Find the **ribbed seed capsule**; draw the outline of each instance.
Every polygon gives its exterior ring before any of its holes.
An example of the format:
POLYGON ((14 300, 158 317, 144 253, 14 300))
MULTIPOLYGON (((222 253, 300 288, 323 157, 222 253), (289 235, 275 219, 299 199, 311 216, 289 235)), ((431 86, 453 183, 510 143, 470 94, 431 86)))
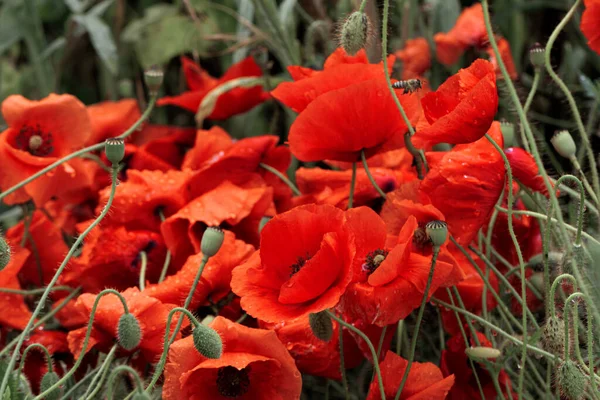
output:
POLYGON ((123 160, 125 153, 125 147, 124 140, 120 138, 110 138, 105 140, 105 153, 107 158, 113 165, 117 165, 123 160))
POLYGON ((219 334, 213 328, 200 324, 194 328, 192 333, 194 346, 199 353, 206 358, 217 359, 221 357, 223 348, 222 340, 219 334))
POLYGON ((164 78, 164 73, 162 69, 158 66, 154 66, 144 71, 144 80, 148 89, 150 95, 152 96, 156 95, 158 91, 162 85, 164 78))
POLYGON ((442 245, 446 242, 448 233, 447 224, 443 221, 438 220, 434 220, 427 223, 425 229, 426 227, 426 233, 432 243, 434 247, 438 247, 442 245))
POLYGON ((545 48, 540 45, 539 43, 535 43, 531 48, 529 52, 530 60, 531 64, 537 69, 543 68, 545 63, 545 48))
POLYGON ((557 132, 552 136, 551 141, 554 148, 562 157, 569 158, 575 156, 576 152, 576 145, 570 133, 566 130, 562 130, 557 132))
POLYGON ((333 324, 330 316, 324 311, 321 312, 309 314, 309 324, 312 331, 315 336, 319 339, 326 342, 330 341, 333 334, 333 324))
POLYGON ((222 245, 224 238, 224 232, 218 227, 208 227, 205 231, 202 237, 201 242, 201 251, 205 256, 210 257, 214 256, 218 252, 222 245))
POLYGON ((133 314, 129 313, 124 313, 120 318, 118 324, 118 342, 120 346, 126 350, 132 350, 140 344, 142 335, 141 328, 139 323, 137 319, 133 314))
MULTIPOLYGON (((59 381, 59 377, 56 373, 52 371, 53 372, 47 372, 42 378, 40 385, 40 393, 44 392, 47 390, 59 381)), ((45 400, 59 400, 61 397, 61 392, 60 388, 56 388, 44 397, 45 400)))

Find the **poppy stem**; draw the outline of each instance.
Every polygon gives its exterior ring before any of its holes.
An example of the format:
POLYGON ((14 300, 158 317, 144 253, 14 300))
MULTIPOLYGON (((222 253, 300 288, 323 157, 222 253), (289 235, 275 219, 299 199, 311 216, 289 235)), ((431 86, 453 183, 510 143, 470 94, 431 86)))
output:
POLYGON ((285 183, 292 191, 296 196, 301 196, 302 194, 296 186, 292 183, 290 179, 289 179, 279 171, 272 167, 264 163, 260 163, 259 166, 272 173, 275 175, 285 183))
MULTIPOLYGON (((165 254, 165 259, 158 282, 159 283, 161 283, 165 278, 170 264, 171 258, 171 254, 170 250, 167 249, 166 256, 165 254)), ((165 217, 163 212, 162 209, 159 209, 158 212, 161 222, 161 223, 165 221, 165 217)))
POLYGON ((95 374, 93 379, 86 391, 82 397, 86 400, 91 400, 95 398, 96 394, 100 391, 103 386, 104 381, 108 372, 115 353, 119 345, 114 344, 111 349, 105 358, 101 366, 99 371, 95 374), (94 388, 90 393, 89 391, 93 388, 94 388))
POLYGON ((136 387, 139 393, 143 393, 143 383, 138 373, 134 369, 127 365, 120 365, 114 369, 108 379, 107 384, 108 389, 107 394, 107 399, 112 400, 114 397, 114 391, 115 385, 112 384, 114 380, 118 374, 124 371, 132 375, 136 383, 136 387))
POLYGON ((415 326, 411 340, 411 345, 407 360, 408 363, 402 377, 401 382, 396 393, 395 400, 398 400, 406 383, 410 370, 412 366, 421 324, 430 289, 434 274, 437 258, 439 254, 440 248, 439 246, 434 246, 432 250, 432 254, 431 267, 429 273, 428 278, 416 321, 415 326))
MULTIPOLYGON (((538 88, 541 76, 541 72, 539 68, 536 67, 534 70, 534 76, 531 88, 526 99, 524 106, 524 113, 527 114, 531 105, 538 88)), ((522 143, 527 151, 530 152, 530 146, 526 136, 524 127, 521 124, 520 129, 521 135, 521 139, 522 143)))
POLYGON ((581 180, 583 184, 587 190, 589 194, 589 197, 592 199, 596 206, 600 205, 598 198, 585 175, 582 170, 581 166, 579 162, 575 156, 574 156, 570 158, 570 162, 571 162, 576 172, 580 175, 582 179, 581 180))
MULTIPOLYGON (((45 287, 41 288, 29 290, 24 290, 5 288, 0 288, 0 293, 5 293, 21 295, 27 296, 28 295, 34 295, 43 293, 46 289, 45 287)), ((56 286, 51 289, 51 291, 66 291, 71 292, 76 289, 68 286, 56 286)))
POLYGON ((382 198, 386 199, 387 197, 385 193, 381 189, 376 182, 369 170, 365 155, 364 150, 361 150, 361 157, 364 169, 372 185, 382 198))
MULTIPOLYGON (((112 183, 109 198, 101 213, 77 239, 71 247, 65 258, 55 273, 38 302, 36 307, 23 331, 20 335, 10 360, 7 366, 5 375, 0 386, 0 394, 5 392, 11 372, 14 367, 22 345, 26 337, 30 332, 35 320, 45 305, 49 295, 53 287, 57 281, 75 252, 92 229, 94 229, 107 214, 111 206, 114 199, 116 190, 118 169, 113 167, 111 178, 112 183)), ((47 390, 44 394, 46 395, 50 392, 47 390)), ((89 327, 91 330, 91 319, 89 327)), ((36 398, 42 398, 41 395, 36 398)), ((53 387, 57 386, 58 384, 53 385, 53 387)), ((87 346, 87 339, 85 343, 87 346)))
POLYGON ((343 330, 342 325, 338 322, 339 345, 340 357, 340 368, 342 383, 344 388, 345 398, 347 400, 349 400, 349 388, 346 373, 345 358, 344 353, 343 334, 343 330))
POLYGON ((366 6, 368 0, 362 0, 362 2, 361 3, 358 11, 360 12, 364 12, 364 10, 366 6))
POLYGON ((28 354, 31 350, 38 349, 44 354, 44 358, 47 364, 48 372, 53 372, 53 365, 52 356, 48 350, 45 346, 39 343, 33 343, 25 349, 21 358, 18 370, 19 371, 18 375, 21 376, 25 363, 28 354))
MULTIPOLYGON (((329 310, 324 310, 327 314, 341 325, 359 335, 366 343, 371 353, 373 360, 373 366, 377 375, 381 398, 384 399, 386 398, 381 372, 378 360, 377 353, 369 337, 365 335, 362 331, 351 324, 349 324, 329 310)), ((340 327, 341 332, 341 326, 340 327)))
POLYGON ((573 290, 576 291, 578 287, 578 283, 574 276, 570 274, 565 273, 560 275, 554 279, 549 292, 549 296, 550 306, 549 308, 550 312, 549 317, 553 317, 556 315, 555 304, 555 296, 556 290, 559 284, 563 280, 569 280, 573 286, 573 290))
POLYGON ((353 162, 352 167, 352 173, 350 185, 350 189, 348 203, 348 207, 346 208, 351 209, 353 206, 354 194, 355 190, 356 180, 357 169, 356 162, 353 162))
POLYGON ((139 288, 141 292, 145 289, 145 285, 147 264, 148 259, 147 258, 147 254, 144 250, 139 253, 141 261, 141 265, 139 279, 139 288))

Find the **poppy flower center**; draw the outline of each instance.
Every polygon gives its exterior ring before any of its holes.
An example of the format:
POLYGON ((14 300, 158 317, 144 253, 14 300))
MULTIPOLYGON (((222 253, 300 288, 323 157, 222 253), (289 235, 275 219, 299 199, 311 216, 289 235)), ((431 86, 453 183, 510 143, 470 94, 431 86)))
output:
POLYGON ((231 366, 226 366, 218 369, 216 382, 219 393, 224 397, 235 398, 243 395, 248 392, 250 384, 249 373, 249 366, 240 370, 231 366))
POLYGON ((47 133, 42 131, 39 125, 34 126, 25 125, 20 130, 15 139, 16 148, 26 151, 35 156, 39 156, 41 157, 46 156, 52 153, 54 149, 53 144, 52 146, 53 141, 51 133, 47 133))
POLYGON ((311 256, 307 254, 304 258, 301 256, 297 258, 297 262, 291 265, 290 268, 291 270, 290 277, 294 275, 302 269, 302 268, 309 259, 310 261, 311 256))
POLYGON ((368 275, 372 274, 379 266, 385 259, 389 253, 389 251, 382 249, 377 249, 369 253, 368 253, 365 259, 365 263, 362 266, 363 271, 367 272, 368 275))

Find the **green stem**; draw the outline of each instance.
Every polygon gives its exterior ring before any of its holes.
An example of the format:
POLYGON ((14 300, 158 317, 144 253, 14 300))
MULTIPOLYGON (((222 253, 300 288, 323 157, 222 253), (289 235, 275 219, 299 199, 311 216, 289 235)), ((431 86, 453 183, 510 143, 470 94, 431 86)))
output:
MULTIPOLYGON (((539 68, 535 68, 534 73, 534 77, 531 88, 527 97, 526 101, 524 105, 524 113, 527 114, 531 105, 539 84, 541 75, 539 68)), ((526 136, 524 127, 521 124, 520 128, 521 136, 521 140, 526 150, 530 153, 530 148, 529 143, 526 136)))
MULTIPOLYGON (((5 288, 0 288, 0 293, 5 293, 22 295, 26 296, 29 295, 33 295, 40 294, 45 292, 46 288, 42 288, 28 290, 25 290, 5 288)), ((56 286, 51 289, 51 291, 65 291, 72 292, 74 289, 68 286, 56 286)))
POLYGON ((383 327, 378 344, 377 350, 377 354, 378 358, 381 358, 381 352, 383 345, 384 341, 388 326, 387 325, 383 327))
POLYGON ((302 194, 296 186, 284 175, 279 171, 272 167, 266 164, 260 162, 259 166, 272 173, 275 175, 287 185, 292 191, 296 196, 298 196, 302 195, 302 194))
POLYGON ((404 320, 402 320, 398 321, 396 336, 396 352, 400 357, 401 355, 402 337, 404 326, 404 320))
POLYGON ((360 12, 364 12, 364 10, 366 6, 368 0, 362 0, 362 2, 361 3, 358 11, 360 12))
POLYGON ((18 370, 18 375, 21 375, 23 369, 25 365, 26 359, 28 354, 31 350, 38 349, 44 354, 44 358, 47 364, 48 372, 53 372, 53 367, 52 356, 49 352, 47 348, 43 345, 39 343, 33 343, 25 349, 21 358, 18 370))
POLYGON ((353 207, 354 193, 355 192, 356 176, 357 171, 356 162, 353 162, 352 167, 352 173, 350 185, 349 197, 348 202, 348 207, 346 208, 350 209, 353 207))
POLYGON ((380 369, 378 361, 377 353, 372 343, 368 337, 361 330, 346 322, 342 319, 337 316, 332 312, 328 310, 324 310, 329 316, 340 324, 340 330, 342 326, 354 332, 362 338, 366 343, 370 350, 373 360, 373 366, 377 375, 381 398, 384 399, 386 398, 384 389, 383 380, 380 369))
MULTIPOLYGON (((411 341, 410 351, 407 358, 408 363, 404 372, 402 379, 395 396, 395 400, 398 400, 406 383, 411 368, 414 360, 414 356, 421 324, 430 289, 434 274, 437 258, 439 254, 440 248, 439 246, 434 246, 432 250, 432 254, 431 267, 429 273, 428 278, 417 317, 415 326, 411 341)), ((385 399, 385 396, 381 397, 385 399)))
POLYGON ((580 164, 575 156, 574 156, 569 159, 576 171, 581 177, 581 179, 584 185, 588 192, 590 197, 597 207, 598 206, 600 205, 600 204, 597 196, 590 184, 586 176, 583 172, 580 164))
POLYGON ((122 372, 128 372, 133 376, 136 383, 136 387, 138 391, 138 393, 142 393, 143 389, 143 383, 138 373, 132 368, 126 365, 120 365, 114 369, 109 377, 107 384, 108 389, 107 396, 108 400, 112 400, 114 397, 113 390, 114 392, 114 387, 113 382, 117 375, 122 372))
MULTIPOLYGON (((161 283, 165 278, 170 264, 171 258, 171 253, 167 248, 165 259, 158 282, 159 283, 161 283)), ((161 223, 165 221, 165 217, 163 212, 160 208, 158 212, 161 220, 161 223)))
POLYGON ((68 391, 63 394, 62 399, 69 399, 71 395, 75 393, 86 381, 95 376, 95 373, 99 372, 100 368, 101 367, 97 367, 92 370, 88 371, 85 376, 72 386, 68 391))
POLYGON ((83 396, 84 400, 93 400, 100 390, 102 389, 104 381, 110 369, 110 365, 113 359, 118 346, 117 344, 114 344, 102 364, 99 370, 95 375, 92 381, 83 396), (91 392, 89 391, 94 388, 91 392))
POLYGON ((346 374, 345 361, 344 349, 343 338, 343 329, 342 325, 338 321, 339 348, 340 356, 340 368, 342 383, 344 388, 345 398, 347 400, 350 398, 350 394, 348 382, 346 374))
POLYGON ((146 251, 142 251, 138 254, 140 255, 141 263, 139 279, 139 288, 142 292, 145 288, 146 272, 148 260, 146 251))
POLYGON ((573 286, 573 289, 576 290, 578 286, 577 281, 572 275, 568 274, 561 274, 554 280, 551 286, 549 293, 550 310, 549 317, 552 317, 556 315, 555 308, 555 293, 559 283, 563 280, 569 280, 573 286))
POLYGON ((380 188, 371 174, 367 164, 366 157, 364 151, 365 150, 361 150, 361 157, 363 165, 364 168, 368 178, 371 183, 375 189, 382 198, 386 199, 386 194, 380 188))

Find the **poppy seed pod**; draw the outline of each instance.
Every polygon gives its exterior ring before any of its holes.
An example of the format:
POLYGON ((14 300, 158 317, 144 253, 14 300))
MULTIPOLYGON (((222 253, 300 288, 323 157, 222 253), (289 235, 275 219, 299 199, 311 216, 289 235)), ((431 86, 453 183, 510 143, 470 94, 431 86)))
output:
POLYGON ((529 54, 531 64, 537 69, 541 69, 545 63, 545 48, 540 45, 539 43, 535 43, 530 49, 529 54))
POLYGON ((192 333, 194 346, 201 355, 207 358, 214 359, 218 359, 221 357, 223 350, 222 340, 219 334, 213 329, 207 326, 199 324, 194 329, 192 333))
POLYGON ((445 243, 447 239, 448 231, 446 222, 438 220, 427 222, 426 227, 426 233, 432 243, 434 247, 439 247, 445 243))
POLYGON ((158 91, 162 85, 164 77, 164 73, 162 69, 156 66, 154 66, 144 71, 144 80, 147 87, 150 95, 152 96, 156 95, 158 91))
POLYGON ((133 314, 129 313, 124 313, 120 318, 118 324, 118 342, 120 346, 126 350, 131 350, 137 347, 140 343, 142 334, 140 325, 137 319, 133 314))
POLYGON ((562 157, 569 158, 573 157, 576 153, 576 145, 570 133, 566 130, 562 130, 555 132, 551 139, 551 142, 554 148, 562 157))
POLYGON ((355 55, 360 50, 365 47, 368 35, 370 24, 369 20, 366 14, 359 11, 354 12, 347 18, 342 27, 341 34, 341 45, 348 55, 355 55))
POLYGON ((501 122, 501 130, 504 141, 504 147, 507 148, 513 147, 514 142, 515 130, 514 126, 512 123, 508 122, 501 122))
POLYGON ((580 367, 574 362, 569 360, 562 363, 559 367, 557 373, 557 384, 560 389, 562 395, 569 400, 575 400, 582 399, 585 391, 586 383, 586 378, 580 367))
MULTIPOLYGON (((52 386, 59 381, 59 376, 55 372, 51 371, 44 374, 40 383, 40 392, 44 392, 52 386)), ((59 388, 56 388, 44 397, 44 399, 49 400, 57 400, 61 398, 61 392, 59 388)))
POLYGON ((222 245, 224 238, 224 232, 218 227, 208 227, 205 231, 202 237, 201 244, 201 251, 205 256, 210 257, 214 256, 218 252, 222 245))
POLYGON ((466 353, 468 357, 477 360, 486 360, 495 359, 499 357, 503 353, 499 350, 491 347, 475 346, 477 347, 472 347, 465 349, 465 353, 466 353))
POLYGON ((0 271, 1 271, 7 266, 10 261, 10 248, 4 237, 0 236, 0 271))
POLYGON ((553 315, 552 317, 548 318, 543 328, 540 339, 543 348, 550 353, 557 355, 562 355, 564 348, 564 338, 565 324, 563 320, 553 315))
POLYGON ((114 165, 118 165, 120 161, 122 161, 124 157, 125 153, 125 147, 124 140, 120 138, 110 138, 105 140, 105 153, 108 160, 114 165))
POLYGON ((332 321, 329 315, 325 311, 321 311, 323 312, 309 314, 309 324, 312 331, 315 336, 319 339, 325 342, 329 342, 333 334, 333 326, 332 321))

